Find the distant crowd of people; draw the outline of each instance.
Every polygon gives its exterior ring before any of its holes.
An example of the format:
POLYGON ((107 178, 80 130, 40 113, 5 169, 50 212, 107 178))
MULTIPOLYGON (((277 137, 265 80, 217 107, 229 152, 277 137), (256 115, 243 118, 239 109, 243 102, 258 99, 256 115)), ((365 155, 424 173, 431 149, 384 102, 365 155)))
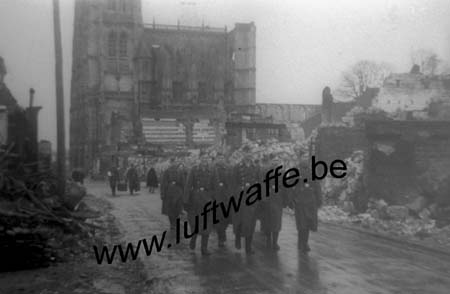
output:
MULTIPOLYGON (((115 196, 117 190, 122 191, 129 191, 130 195, 132 195, 140 190, 140 177, 138 171, 133 163, 125 172, 126 173, 122 176, 118 168, 114 166, 109 170, 107 174, 109 183, 111 190, 113 196, 115 196)), ((147 172, 146 179, 146 183, 150 193, 154 193, 159 184, 157 174, 154 168, 152 166, 147 172)))

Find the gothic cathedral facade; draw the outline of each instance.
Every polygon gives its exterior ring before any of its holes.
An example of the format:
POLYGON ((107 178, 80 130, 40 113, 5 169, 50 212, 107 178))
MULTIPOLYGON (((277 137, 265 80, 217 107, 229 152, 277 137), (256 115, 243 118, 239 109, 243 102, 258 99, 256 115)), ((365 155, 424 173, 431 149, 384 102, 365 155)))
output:
POLYGON ((141 0, 77 0, 75 2, 70 119, 70 154, 72 166, 92 169, 96 163, 106 160, 123 146, 138 148, 153 146, 169 147, 178 145, 193 148, 220 143, 228 107, 235 105, 255 105, 255 23, 239 23, 230 31, 226 28, 214 28, 202 25, 198 27, 186 26, 179 23, 175 25, 146 24, 142 21, 141 0))

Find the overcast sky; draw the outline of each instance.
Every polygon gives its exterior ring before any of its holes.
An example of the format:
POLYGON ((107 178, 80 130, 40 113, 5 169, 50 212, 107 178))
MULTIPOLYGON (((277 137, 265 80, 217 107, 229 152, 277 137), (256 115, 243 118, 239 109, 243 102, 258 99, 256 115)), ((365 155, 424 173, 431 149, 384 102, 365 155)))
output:
MULTIPOLYGON (((235 22, 255 22, 257 29, 256 51, 257 55, 257 92, 257 102, 286 103, 321 103, 321 89, 328 84, 333 90, 338 86, 341 72, 357 61, 365 59, 390 63, 397 72, 409 71, 411 64, 410 54, 413 50, 421 48, 434 50, 443 60, 450 60, 450 1, 446 0, 352 0, 339 1, 333 0, 282 0, 142 0, 144 22, 151 23, 154 17, 157 23, 176 24, 178 18, 184 23, 201 25, 202 19, 206 25, 232 28, 235 22)), ((8 72, 6 82, 15 97, 23 105, 28 104, 28 88, 33 87, 36 91, 35 103, 44 107, 40 115, 39 137, 55 142, 56 132, 55 121, 54 50, 52 20, 52 0, 0 0, 0 56, 4 56, 8 72)), ((68 117, 70 85, 74 0, 60 0, 64 62, 65 102, 68 117)))

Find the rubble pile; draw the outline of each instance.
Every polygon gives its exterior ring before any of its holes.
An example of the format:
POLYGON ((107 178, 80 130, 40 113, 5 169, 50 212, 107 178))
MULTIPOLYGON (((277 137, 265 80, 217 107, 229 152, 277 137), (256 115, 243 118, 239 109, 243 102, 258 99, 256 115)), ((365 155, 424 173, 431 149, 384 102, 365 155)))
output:
POLYGON ((74 251, 83 239, 91 239, 94 225, 87 223, 86 219, 98 217, 98 213, 90 209, 80 201, 87 195, 84 188, 73 182, 68 182, 66 194, 61 198, 56 192, 55 186, 56 182, 51 176, 37 173, 24 172, 18 173, 0 165, 0 271, 6 271, 24 269, 36 267, 47 266, 53 261, 63 260, 70 250, 74 251))
POLYGON ((346 159, 347 171, 346 177, 342 179, 336 179, 329 177, 322 180, 321 185, 324 205, 319 211, 319 219, 325 222, 333 222, 357 225, 370 230, 390 235, 404 237, 426 241, 432 241, 437 244, 450 246, 450 206, 442 203, 438 203, 425 195, 418 194, 410 203, 403 205, 390 205, 381 199, 370 199, 364 209, 357 206, 364 194, 361 190, 363 171, 364 155, 362 151, 355 151, 352 156, 346 159))
MULTIPOLYGON (((230 165, 235 165, 240 163, 246 155, 250 155, 253 161, 261 160, 266 156, 279 156, 286 165, 293 166, 301 160, 307 160, 309 144, 309 141, 298 142, 294 143, 290 142, 280 142, 275 139, 271 139, 266 141, 245 141, 240 148, 231 153, 227 160, 230 165)), ((231 152, 224 146, 211 146, 201 151, 199 150, 192 151, 188 156, 177 157, 177 162, 183 164, 186 169, 189 169, 199 162, 200 153, 208 155, 213 160, 219 153, 225 155, 225 156, 231 152)), ((160 176, 170 165, 170 158, 163 158, 153 165, 153 166, 160 176)))
POLYGON ((335 205, 326 205, 320 208, 318 215, 321 221, 353 225, 357 225, 363 228, 376 232, 399 237, 405 237, 410 239, 427 241, 432 244, 438 244, 444 246, 450 246, 450 224, 441 227, 436 224, 436 220, 432 219, 430 215, 425 213, 417 215, 410 209, 405 206, 395 205, 389 206, 384 200, 370 200, 369 207, 366 212, 357 214, 351 214, 340 207, 335 205))
POLYGON ((371 200, 369 203, 369 207, 367 211, 350 217, 349 220, 354 223, 358 223, 365 227, 370 228, 375 231, 384 232, 394 235, 403 236, 415 236, 421 238, 427 237, 436 232, 435 221, 428 218, 424 219, 420 218, 415 218, 410 215, 410 211, 407 207, 399 205, 394 205, 390 206, 383 200, 371 200))
POLYGON ((250 155, 253 160, 262 160, 266 156, 275 156, 280 157, 283 161, 292 165, 298 162, 302 159, 303 155, 308 154, 308 147, 307 143, 303 143, 279 142, 275 139, 272 139, 265 142, 258 141, 256 142, 251 141, 247 141, 238 149, 233 152, 229 158, 230 164, 237 164, 241 162, 246 155, 250 155))
POLYGON ((335 205, 328 205, 320 208, 318 212, 318 216, 321 221, 328 222, 335 222, 340 223, 349 221, 349 217, 348 213, 344 211, 339 207, 335 205))
POLYGON ((444 223, 439 223, 436 219, 436 215, 429 210, 426 206, 426 202, 423 197, 419 197, 411 203, 405 206, 399 205, 393 205, 389 206, 384 200, 373 200, 369 203, 369 207, 366 213, 358 215, 357 218, 361 219, 363 223, 369 223, 371 227, 381 226, 383 230, 402 235, 415 236, 422 239, 427 237, 431 237, 434 234, 444 232, 448 229, 450 232, 450 222, 444 223))
POLYGON ((347 174, 344 178, 340 179, 335 178, 329 175, 321 181, 321 186, 324 203, 331 205, 337 205, 345 209, 345 211, 353 213, 356 210, 353 203, 358 194, 360 187, 362 178, 363 170, 364 155, 363 151, 355 151, 349 158, 345 159, 347 170, 347 174))

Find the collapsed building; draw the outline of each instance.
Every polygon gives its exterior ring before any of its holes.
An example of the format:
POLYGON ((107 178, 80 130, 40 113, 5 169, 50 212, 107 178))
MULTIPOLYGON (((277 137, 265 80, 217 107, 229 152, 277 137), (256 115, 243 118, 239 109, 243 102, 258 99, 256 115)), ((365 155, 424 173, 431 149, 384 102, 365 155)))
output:
POLYGON ((400 74, 392 74, 385 81, 381 89, 370 89, 373 95, 367 98, 368 104, 361 106, 362 100, 343 103, 333 101, 332 97, 324 97, 322 111, 322 124, 318 131, 314 144, 315 154, 323 160, 347 159, 355 152, 363 152, 363 171, 357 197, 364 198, 365 204, 361 207, 363 212, 369 199, 382 199, 391 205, 406 205, 421 199, 424 205, 436 204, 450 207, 450 199, 448 195, 450 188, 450 122, 441 111, 439 116, 430 111, 433 101, 450 101, 450 90, 446 76, 427 76, 417 72, 400 74), (354 107, 360 107, 360 111, 354 111, 354 107), (353 123, 347 123, 350 116, 353 123))
POLYGON ((373 102, 373 107, 383 110, 389 113, 397 113, 403 116, 404 119, 439 119, 444 118, 445 114, 436 111, 433 105, 446 104, 450 101, 450 77, 447 75, 427 75, 423 74, 418 70, 416 71, 412 70, 408 73, 395 73, 390 75, 384 82, 379 94, 373 102))

